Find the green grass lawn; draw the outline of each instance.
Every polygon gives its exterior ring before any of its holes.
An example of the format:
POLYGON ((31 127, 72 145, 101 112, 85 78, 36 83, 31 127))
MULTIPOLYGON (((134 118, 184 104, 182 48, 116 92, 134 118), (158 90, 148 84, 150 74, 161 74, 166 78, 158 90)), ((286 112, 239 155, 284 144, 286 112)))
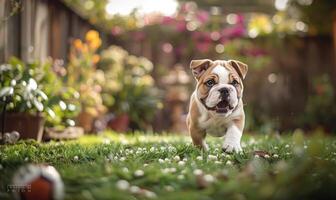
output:
POLYGON ((29 163, 46 163, 54 166, 60 173, 65 185, 65 199, 146 199, 150 198, 163 199, 303 199, 336 199, 336 137, 314 136, 305 137, 298 132, 291 136, 278 136, 274 135, 258 136, 244 135, 242 143, 244 152, 239 154, 226 154, 221 151, 221 138, 207 137, 211 151, 204 153, 191 145, 189 137, 172 135, 145 135, 140 133, 125 135, 106 133, 100 136, 86 136, 76 141, 60 142, 53 142, 41 144, 30 141, 20 142, 15 145, 8 145, 0 146, 0 199, 12 199, 11 193, 6 192, 7 185, 11 183, 12 176, 16 169, 22 165, 29 163))

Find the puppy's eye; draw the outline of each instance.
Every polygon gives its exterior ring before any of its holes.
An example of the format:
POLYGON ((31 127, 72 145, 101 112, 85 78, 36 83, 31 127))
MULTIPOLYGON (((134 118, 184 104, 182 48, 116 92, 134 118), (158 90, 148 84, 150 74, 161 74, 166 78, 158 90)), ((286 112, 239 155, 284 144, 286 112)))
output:
POLYGON ((207 87, 211 87, 215 85, 215 81, 212 79, 211 79, 207 81, 206 80, 205 84, 207 87))
POLYGON ((233 80, 231 84, 234 85, 238 85, 240 83, 236 80, 233 80))

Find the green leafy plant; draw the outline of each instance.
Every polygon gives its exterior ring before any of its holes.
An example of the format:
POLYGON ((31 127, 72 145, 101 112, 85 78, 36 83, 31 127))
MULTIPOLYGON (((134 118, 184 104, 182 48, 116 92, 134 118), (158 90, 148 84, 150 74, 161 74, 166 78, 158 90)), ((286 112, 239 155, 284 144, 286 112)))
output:
POLYGON ((38 65, 35 63, 25 65, 25 64, 16 58, 12 58, 8 64, 4 64, 0 66, 0 70, 1 74, 0 77, 0 81, 2 89, 0 91, 0 98, 3 100, 11 98, 8 105, 8 111, 13 112, 25 112, 33 114, 36 114, 45 110, 46 110, 44 103, 49 99, 43 90, 41 85, 39 85, 34 76, 35 71, 34 70, 38 68, 38 65))
POLYGON ((150 73, 152 71, 153 67, 152 63, 147 59, 143 57, 138 57, 131 55, 126 51, 120 47, 116 46, 112 46, 101 53, 101 60, 99 66, 105 73, 105 78, 106 82, 103 88, 103 99, 104 103, 110 110, 118 115, 126 114, 130 117, 131 121, 136 124, 137 128, 146 128, 149 122, 153 117, 157 109, 161 107, 160 96, 160 92, 154 85, 154 81, 150 73))
POLYGON ((334 105, 336 98, 330 78, 327 74, 319 77, 313 80, 313 90, 314 88, 313 94, 309 96, 307 101, 304 115, 301 118, 301 122, 304 127, 309 128, 320 128, 322 127, 327 130, 325 131, 332 132, 336 131, 336 126, 334 120, 336 116, 336 109, 334 105))
MULTIPOLYGON (((45 92, 49 98, 45 103, 47 115, 46 116, 46 126, 50 126, 54 127, 58 129, 62 129, 68 126, 75 126, 76 124, 74 119, 79 113, 81 109, 79 98, 80 96, 77 90, 72 87, 68 86, 65 81, 65 76, 67 72, 61 61, 55 60, 52 65, 41 65, 39 69, 38 77, 39 77, 38 81, 42 85, 45 92)), ((50 60, 49 63, 53 63, 50 60)))

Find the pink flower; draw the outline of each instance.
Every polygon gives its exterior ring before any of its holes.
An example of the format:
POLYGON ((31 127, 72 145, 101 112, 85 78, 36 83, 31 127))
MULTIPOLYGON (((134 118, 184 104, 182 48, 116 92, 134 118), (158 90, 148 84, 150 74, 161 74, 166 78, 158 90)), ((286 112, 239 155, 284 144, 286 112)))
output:
POLYGON ((244 26, 239 24, 240 25, 238 25, 231 27, 230 27, 223 29, 221 33, 222 33, 222 37, 228 38, 230 39, 239 37, 243 37, 245 34, 245 28, 244 26))
POLYGON ((162 22, 161 23, 165 25, 169 25, 174 23, 175 21, 175 19, 173 17, 165 16, 162 18, 162 22))
POLYGON ((244 23, 244 16, 241 14, 237 14, 237 24, 241 24, 244 23))
POLYGON ((209 13, 206 11, 199 11, 196 15, 197 18, 199 22, 201 22, 203 24, 207 22, 208 22, 209 18, 209 13))
POLYGON ((178 32, 182 32, 186 31, 186 22, 184 21, 177 21, 176 26, 175 27, 178 32))
POLYGON ((208 52, 211 45, 211 43, 209 42, 204 41, 206 42, 197 42, 196 44, 196 48, 202 53, 206 53, 208 52))
POLYGON ((121 27, 117 26, 116 26, 112 28, 111 31, 112 35, 118 35, 122 34, 123 31, 121 27))

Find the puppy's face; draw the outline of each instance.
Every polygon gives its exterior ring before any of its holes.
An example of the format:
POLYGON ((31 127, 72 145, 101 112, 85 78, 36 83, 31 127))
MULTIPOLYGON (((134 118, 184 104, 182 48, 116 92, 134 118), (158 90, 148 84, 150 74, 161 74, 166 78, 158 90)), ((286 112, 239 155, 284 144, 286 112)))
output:
POLYGON ((213 113, 226 116, 230 115, 233 111, 238 105, 239 101, 242 96, 243 90, 243 85, 242 81, 245 77, 247 72, 247 65, 238 61, 231 60, 227 61, 222 60, 214 61, 206 59, 202 60, 193 60, 190 66, 197 81, 197 86, 196 91, 197 97, 208 110, 213 113))

